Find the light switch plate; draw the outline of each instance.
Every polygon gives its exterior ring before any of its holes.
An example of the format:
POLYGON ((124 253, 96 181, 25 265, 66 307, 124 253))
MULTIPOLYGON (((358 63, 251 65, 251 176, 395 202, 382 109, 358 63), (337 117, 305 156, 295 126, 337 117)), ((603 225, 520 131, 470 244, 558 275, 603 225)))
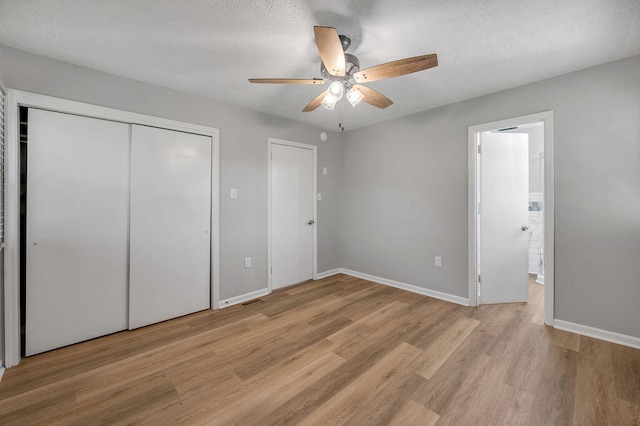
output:
POLYGON ((233 199, 237 199, 238 197, 238 192, 237 188, 231 188, 230 191, 230 198, 233 199))
POLYGON ((322 199, 322 195, 319 191, 319 193, 317 193, 317 201, 321 201, 322 199))
POLYGON ((325 175, 325 177, 328 173, 328 169, 327 167, 323 167, 322 170, 323 175, 325 175))

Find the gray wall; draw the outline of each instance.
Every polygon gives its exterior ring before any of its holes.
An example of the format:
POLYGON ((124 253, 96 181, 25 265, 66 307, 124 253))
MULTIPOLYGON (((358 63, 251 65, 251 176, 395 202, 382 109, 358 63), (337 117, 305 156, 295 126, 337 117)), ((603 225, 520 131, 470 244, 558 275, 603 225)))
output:
POLYGON ((556 318, 633 336, 640 337, 637 302, 640 298, 640 261, 640 60, 638 56, 352 131, 343 135, 343 176, 341 214, 341 251, 342 267, 460 296, 467 297, 467 126, 553 109, 555 121, 556 318), (443 267, 433 267, 434 255, 443 255, 443 267))
POLYGON ((332 173, 328 176, 318 176, 318 187, 323 196, 318 206, 318 272, 339 267, 339 224, 340 134, 327 131, 329 139, 321 143, 319 136, 322 130, 313 126, 264 114, 163 88, 80 67, 6 47, 0 46, 3 61, 0 71, 7 87, 99 105, 218 128, 220 133, 220 298, 224 299, 265 288, 267 283, 267 138, 274 137, 318 146, 318 167, 327 166, 332 173), (244 268, 245 256, 251 256, 254 264, 249 270, 244 268), (238 188, 238 199, 232 201, 229 196, 230 188, 238 188))

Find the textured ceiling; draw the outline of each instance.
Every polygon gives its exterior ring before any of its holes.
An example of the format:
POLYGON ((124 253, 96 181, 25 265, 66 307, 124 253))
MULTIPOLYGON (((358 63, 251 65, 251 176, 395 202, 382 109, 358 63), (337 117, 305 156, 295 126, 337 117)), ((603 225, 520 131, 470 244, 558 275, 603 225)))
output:
POLYGON ((163 86, 335 130, 341 120, 348 130, 603 63, 640 54, 640 0, 455 0, 363 0, 359 1, 229 0, 0 0, 0 44, 141 81, 163 86), (323 89, 319 86, 309 85, 282 86, 249 84, 247 78, 254 77, 320 78, 320 63, 313 35, 313 25, 332 26, 353 40, 348 52, 358 56, 363 68, 398 59, 437 52, 440 66, 422 72, 368 84, 393 100, 393 105, 383 111, 363 103, 354 108, 344 102, 332 112, 320 108, 310 113, 301 113, 302 108, 323 89))

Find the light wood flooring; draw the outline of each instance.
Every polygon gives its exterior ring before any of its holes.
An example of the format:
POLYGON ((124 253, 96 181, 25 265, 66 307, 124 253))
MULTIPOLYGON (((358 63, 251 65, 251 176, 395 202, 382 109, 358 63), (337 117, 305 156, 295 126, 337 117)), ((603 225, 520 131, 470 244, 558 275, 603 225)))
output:
POLYGON ((236 306, 217 311, 206 311, 132 331, 123 332, 24 359, 19 366, 8 370, 0 384, 0 425, 67 424, 231 425, 236 424, 276 425, 285 424, 315 425, 332 424, 367 425, 623 425, 640 424, 640 351, 550 328, 542 325, 542 287, 532 283, 530 303, 464 307, 343 275, 280 290, 247 307, 236 306))

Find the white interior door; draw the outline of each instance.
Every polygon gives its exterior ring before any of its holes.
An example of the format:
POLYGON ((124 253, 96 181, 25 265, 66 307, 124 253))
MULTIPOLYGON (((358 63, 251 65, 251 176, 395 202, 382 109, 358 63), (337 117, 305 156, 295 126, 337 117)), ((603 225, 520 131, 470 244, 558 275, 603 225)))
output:
POLYGON ((279 288, 298 283, 313 278, 313 259, 314 255, 313 238, 313 230, 315 226, 314 209, 314 189, 313 182, 314 158, 312 149, 294 146, 283 145, 273 143, 271 147, 272 156, 271 171, 271 280, 273 290, 279 288))
POLYGON ((210 306, 211 141, 209 137, 150 127, 132 125, 131 176, 130 272, 129 327, 135 328, 206 309, 210 306))
POLYGON ((484 132, 481 136, 482 151, 480 155, 480 244, 479 267, 481 278, 481 292, 480 301, 484 304, 528 301, 528 250, 530 235, 528 231, 528 134, 498 133, 484 132))
POLYGON ((26 276, 26 355, 31 355, 121 330, 127 329, 127 250, 129 147, 129 126, 125 124, 34 109, 30 109, 28 130, 26 276))

